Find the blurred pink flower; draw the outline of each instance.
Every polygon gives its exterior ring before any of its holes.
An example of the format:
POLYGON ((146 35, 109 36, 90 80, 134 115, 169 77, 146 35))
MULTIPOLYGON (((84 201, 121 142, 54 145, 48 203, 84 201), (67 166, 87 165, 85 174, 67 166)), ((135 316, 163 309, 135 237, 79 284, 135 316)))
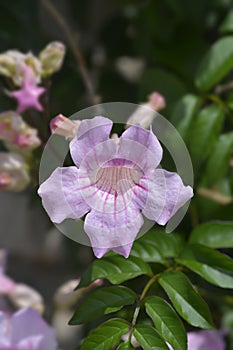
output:
POLYGON ((45 92, 45 88, 37 86, 36 78, 32 68, 28 65, 24 65, 24 78, 22 86, 23 87, 19 90, 12 92, 11 95, 13 97, 18 101, 18 105, 17 110, 19 113, 23 112, 29 108, 32 108, 42 112, 43 108, 40 102, 39 101, 39 97, 45 92))
POLYGON ((21 116, 13 111, 7 111, 0 114, 0 140, 3 140, 6 146, 9 150, 16 151, 31 151, 37 147, 42 143, 39 138, 37 129, 32 128, 26 123, 24 121, 21 116))
POLYGON ((57 350, 57 344, 55 336, 55 332, 42 318, 38 312, 30 308, 26 308, 19 311, 10 316, 4 312, 0 312, 0 349, 3 350, 57 350))
POLYGON ((9 152, 0 152, 0 189, 15 191, 21 191, 26 188, 30 181, 30 178, 28 173, 28 169, 24 159, 18 154, 13 153, 9 152))
MULTIPOLYGON (((188 350, 224 350, 227 348, 226 347, 223 336, 224 336, 225 332, 224 330, 200 330, 202 331, 193 332, 189 332, 188 335, 188 350)), ((174 349, 168 344, 167 344, 170 350, 174 349)))

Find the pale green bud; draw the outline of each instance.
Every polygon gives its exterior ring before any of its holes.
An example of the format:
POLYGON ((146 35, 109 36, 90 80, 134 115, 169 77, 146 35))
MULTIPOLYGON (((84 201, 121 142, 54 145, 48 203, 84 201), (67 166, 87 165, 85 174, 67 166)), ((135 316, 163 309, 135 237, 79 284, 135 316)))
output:
POLYGON ((11 77, 14 75, 15 69, 15 61, 11 56, 6 53, 2 53, 4 54, 0 54, 0 75, 2 75, 6 77, 11 77))
POLYGON ((60 42, 56 41, 54 41, 47 45, 44 50, 43 49, 39 55, 39 58, 41 62, 42 66, 42 76, 45 77, 49 76, 61 69, 64 59, 65 51, 66 50, 64 44, 60 42))

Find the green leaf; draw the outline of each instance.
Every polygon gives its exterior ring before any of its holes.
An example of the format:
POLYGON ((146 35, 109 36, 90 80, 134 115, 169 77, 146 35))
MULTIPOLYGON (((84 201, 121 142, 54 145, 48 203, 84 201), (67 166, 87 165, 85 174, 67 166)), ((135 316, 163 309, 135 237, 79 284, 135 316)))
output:
POLYGON ((200 245, 196 245, 192 244, 187 246, 181 255, 176 261, 187 267, 191 270, 203 277, 206 280, 211 283, 223 288, 233 288, 233 260, 227 256, 216 251, 211 248, 200 245))
POLYGON ((196 327, 205 328, 213 328, 213 324, 208 306, 198 293, 195 290, 189 280, 182 272, 176 271, 168 271, 163 273, 159 279, 159 283, 164 289, 168 295, 173 305, 179 314, 190 324, 196 327))
POLYGON ((80 350, 89 350, 93 349, 98 350, 107 350, 111 349, 112 346, 117 344, 120 340, 122 336, 128 332, 129 328, 129 324, 125 320, 119 319, 113 319, 107 321, 101 325, 96 329, 90 333, 90 334, 83 342, 81 346, 80 350))
POLYGON ((231 10, 227 15, 222 23, 220 27, 220 31, 223 35, 224 34, 228 33, 233 32, 233 10, 231 10))
POLYGON ((233 67, 233 36, 229 36, 220 39, 214 43, 204 57, 201 62, 196 76, 196 85, 199 90, 203 91, 207 91, 219 82, 230 72, 233 67))
POLYGON ((174 111, 171 117, 171 121, 176 127, 176 128, 184 140, 186 140, 189 131, 192 124, 193 119, 199 108, 201 103, 201 99, 198 96, 190 94, 188 94, 183 96, 181 100, 176 104, 174 111))
POLYGON ((214 222, 209 222, 196 226, 192 232, 189 239, 189 243, 198 243, 207 246, 211 248, 233 248, 233 222, 217 221, 212 221, 214 222))
POLYGON ((121 343, 117 348, 117 350, 133 350, 134 349, 131 344, 127 343, 121 343))
POLYGON ((113 284, 119 284, 127 280, 132 279, 136 277, 141 275, 145 275, 152 276, 153 274, 149 265, 140 259, 136 257, 130 257, 127 259, 119 255, 115 255, 96 260, 94 261, 92 265, 83 275, 80 282, 78 289, 88 285, 93 281, 99 278, 107 279, 113 284))
POLYGON ((148 325, 144 325, 140 324, 135 327, 134 331, 134 335, 137 340, 140 344, 144 350, 167 350, 169 349, 167 345, 154 328, 148 325))
POLYGON ((214 185, 224 177, 226 172, 229 167, 230 160, 233 150, 233 132, 229 132, 231 133, 222 134, 219 138, 217 142, 209 159, 208 160, 204 175, 205 183, 206 183, 210 186, 214 185))
POLYGON ((133 304, 137 298, 137 295, 130 289, 126 287, 122 286, 116 286, 112 287, 108 287, 97 290, 90 294, 84 299, 82 303, 78 308, 68 324, 75 325, 81 324, 99 317, 110 311, 109 308, 123 307, 125 305, 133 304))
POLYGON ((187 350, 187 338, 185 329, 180 319, 169 304, 164 300, 159 297, 153 296, 147 298, 145 303, 146 311, 151 318, 160 335, 168 342, 172 345, 174 350, 187 350))
POLYGON ((135 242, 132 249, 130 254, 131 256, 135 256, 142 259, 143 261, 148 262, 155 262, 163 264, 167 265, 166 264, 167 262, 161 251, 158 250, 158 247, 156 242, 151 240, 148 241, 147 242, 145 238, 144 240, 139 240, 135 242))
POLYGON ((190 134, 190 138, 189 147, 193 163, 196 168, 205 160, 212 150, 219 134, 221 127, 223 116, 222 110, 219 106, 215 105, 211 105, 201 110, 194 123, 190 134))
MULTIPOLYGON (((175 233, 168 234, 161 230, 152 230, 146 234, 136 241, 135 243, 139 243, 142 248, 145 244, 145 247, 149 247, 150 245, 155 248, 162 258, 170 258, 178 256, 181 252, 184 245, 184 240, 181 234, 175 233)), ((148 261, 152 262, 156 262, 151 260, 152 256, 147 251, 147 257, 148 261)), ((139 256, 146 259, 146 252, 142 252, 143 256, 139 255, 139 256)), ((154 259, 157 259, 157 262, 164 263, 162 261, 158 261, 159 257, 157 254, 154 259)), ((133 254, 137 254, 135 251, 133 251, 133 254)), ((138 250, 138 254, 141 253, 138 250)), ((134 250, 134 245, 132 249, 134 250)))

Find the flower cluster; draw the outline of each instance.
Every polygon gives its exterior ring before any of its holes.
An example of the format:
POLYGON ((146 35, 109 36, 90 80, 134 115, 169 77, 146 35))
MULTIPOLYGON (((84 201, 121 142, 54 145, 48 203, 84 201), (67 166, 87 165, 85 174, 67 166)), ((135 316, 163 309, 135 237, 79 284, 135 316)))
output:
MULTIPOLYGON (((24 189, 30 181, 30 170, 32 161, 31 152, 41 145, 41 140, 38 134, 40 127, 40 123, 33 123, 33 117, 30 113, 29 109, 35 110, 42 112, 44 107, 41 101, 42 95, 46 93, 46 83, 51 75, 58 71, 61 67, 64 59, 65 51, 65 46, 59 42, 52 42, 41 51, 37 57, 31 53, 23 53, 17 50, 10 50, 0 54, 0 75, 5 78, 6 87, 3 90, 7 96, 17 101, 17 107, 16 111, 11 110, 0 113, 0 139, 8 152, 0 152, 0 189, 4 189, 16 191, 20 191, 24 189)), ((42 129, 49 128, 46 124, 42 129)))

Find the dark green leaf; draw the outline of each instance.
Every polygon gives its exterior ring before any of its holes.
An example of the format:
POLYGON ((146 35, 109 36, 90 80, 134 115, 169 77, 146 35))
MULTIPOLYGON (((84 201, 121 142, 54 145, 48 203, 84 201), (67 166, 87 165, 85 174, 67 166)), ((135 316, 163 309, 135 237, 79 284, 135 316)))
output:
POLYGON ((229 167, 230 160, 233 150, 233 132, 229 132, 231 133, 222 134, 219 138, 207 163, 206 169, 204 175, 205 183, 210 186, 214 185, 216 183, 224 177, 228 167, 229 167))
POLYGON ((99 317, 107 313, 113 312, 118 310, 125 305, 133 304, 137 297, 137 295, 130 289, 123 286, 116 286, 114 287, 108 287, 100 289, 95 291, 91 294, 87 296, 77 310, 72 318, 69 323, 73 325, 81 324, 99 317))
POLYGON ((99 317, 110 311, 109 308, 116 308, 122 307, 125 305, 133 304, 137 298, 137 295, 130 289, 123 286, 116 286, 112 287, 108 287, 97 290, 87 296, 77 310, 68 324, 75 325, 81 324, 99 317))
POLYGON ((115 255, 96 260, 94 261, 92 265, 84 274, 81 279, 80 283, 78 287, 79 288, 83 287, 89 284, 93 281, 99 278, 107 279, 113 284, 119 284, 127 280, 132 279, 136 277, 144 274, 150 276, 153 274, 149 265, 140 259, 136 257, 130 257, 127 259, 119 255, 115 255))
POLYGON ((198 293, 195 290, 189 280, 182 272, 176 271, 168 271, 163 273, 159 279, 159 282, 166 292, 171 300, 173 305, 180 315, 189 323, 194 326, 202 328, 213 328, 213 324, 208 306, 198 293))
POLYGON ((202 60, 197 73, 196 80, 196 86, 202 91, 206 91, 213 87, 213 86, 219 82, 230 72, 233 67, 233 36, 229 36, 220 39, 213 44, 202 60))
POLYGON ((233 260, 227 256, 216 251, 211 248, 205 246, 192 244, 187 246, 181 255, 177 260, 181 264, 187 267, 201 276, 206 280, 211 283, 223 288, 233 288, 233 260))
POLYGON ((213 221, 214 222, 209 222, 196 226, 192 232, 189 239, 189 243, 198 243, 207 246, 211 248, 233 248, 233 222, 213 221))
POLYGON ((159 251, 157 246, 157 242, 155 242, 156 236, 154 240, 155 241, 148 240, 150 241, 146 241, 146 239, 142 240, 139 240, 135 242, 131 251, 131 256, 135 256, 142 259, 143 261, 148 262, 157 262, 162 264, 166 264, 167 262, 161 251, 159 251))
POLYGON ((147 313, 151 318, 160 335, 168 342, 172 345, 174 350, 187 350, 187 341, 186 332, 182 322, 170 305, 166 301, 159 297, 153 296, 146 299, 145 305, 147 313))
POLYGON ((107 350, 111 349, 112 346, 117 344, 120 340, 122 336, 128 332, 129 328, 129 324, 125 320, 119 319, 113 319, 107 321, 101 325, 96 329, 90 333, 90 334, 83 342, 81 346, 80 350, 107 350))
POLYGON ((190 135, 190 141, 189 146, 192 159, 193 163, 197 167, 205 160, 212 150, 219 134, 221 127, 223 116, 222 110, 219 106, 215 105, 211 105, 201 110, 194 123, 190 135))
POLYGON ((184 96, 183 96, 181 100, 176 104, 174 111, 171 117, 171 121, 176 127, 176 128, 184 140, 186 140, 189 131, 194 117, 197 112, 199 108, 201 103, 201 99, 198 97, 194 95, 189 94, 184 96))
MULTIPOLYGON (((140 247, 145 245, 147 247, 151 245, 151 246, 157 250, 161 257, 169 258, 178 256, 182 250, 184 243, 183 236, 182 238, 181 234, 175 233, 168 234, 161 230, 153 230, 143 236, 135 242, 140 243, 140 247)), ((158 254, 155 258, 156 259, 160 259, 159 258, 158 254)), ((155 262, 155 260, 154 261, 150 260, 151 262, 155 262)))
POLYGON ((135 326, 134 335, 135 337, 140 344, 144 350, 168 350, 168 347, 164 341, 157 332, 154 328, 148 325, 140 325, 142 324, 135 326))

